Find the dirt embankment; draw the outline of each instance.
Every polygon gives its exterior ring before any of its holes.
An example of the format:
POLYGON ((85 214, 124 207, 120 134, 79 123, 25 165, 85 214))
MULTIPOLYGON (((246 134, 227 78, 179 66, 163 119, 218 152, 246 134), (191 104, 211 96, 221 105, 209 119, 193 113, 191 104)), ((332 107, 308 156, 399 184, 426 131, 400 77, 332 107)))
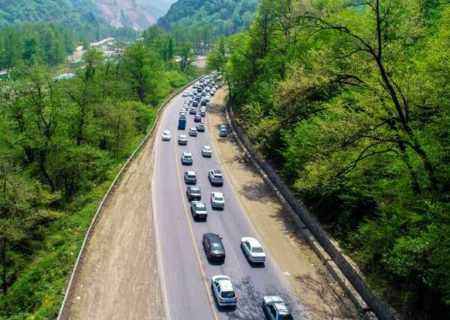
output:
POLYGON ((299 299, 305 306, 311 319, 352 319, 357 317, 356 312, 350 300, 346 298, 345 294, 325 268, 296 228, 280 202, 263 179, 245 159, 244 153, 233 140, 231 136, 227 139, 218 138, 217 131, 220 124, 226 123, 224 105, 227 94, 226 90, 219 90, 212 100, 208 110, 207 125, 213 139, 213 146, 220 157, 242 204, 245 210, 261 237, 271 255, 277 262, 294 289, 299 299))
POLYGON ((119 185, 113 192, 105 206, 86 249, 86 253, 83 262, 75 287, 70 306, 64 315, 62 319, 78 319, 82 320, 91 319, 101 320, 122 319, 164 319, 164 311, 158 270, 151 199, 151 180, 153 161, 152 157, 153 139, 150 139, 137 158, 130 166, 119 185))

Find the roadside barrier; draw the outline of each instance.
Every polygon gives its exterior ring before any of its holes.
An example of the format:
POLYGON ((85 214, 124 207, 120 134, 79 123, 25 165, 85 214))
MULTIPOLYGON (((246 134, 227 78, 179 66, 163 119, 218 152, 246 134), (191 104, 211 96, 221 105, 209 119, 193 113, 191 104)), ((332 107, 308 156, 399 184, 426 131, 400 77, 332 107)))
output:
POLYGON ((290 213, 296 215, 295 220, 299 226, 301 231, 313 249, 333 276, 355 304, 365 319, 372 319, 377 317, 383 320, 395 320, 400 319, 399 315, 368 287, 364 280, 355 266, 353 266, 349 258, 344 256, 331 236, 325 231, 321 225, 311 214, 301 201, 298 200, 280 177, 271 166, 255 150, 236 120, 233 113, 231 105, 227 105, 226 114, 227 121, 233 132, 238 142, 244 150, 245 158, 250 160, 254 166, 269 184, 280 199, 289 209, 290 213))
POLYGON ((149 139, 153 134, 154 130, 157 126, 161 113, 169 102, 177 95, 199 79, 195 79, 184 86, 176 90, 164 100, 159 107, 155 121, 147 134, 124 164, 112 183, 99 205, 95 214, 87 231, 79 252, 78 256, 66 289, 64 298, 58 314, 57 320, 61 320, 65 318, 65 314, 68 310, 68 304, 70 303, 74 289, 74 285, 77 279, 83 260, 85 252, 85 249, 94 230, 95 226, 101 215, 103 207, 109 198, 113 191, 132 162, 137 156, 149 139))

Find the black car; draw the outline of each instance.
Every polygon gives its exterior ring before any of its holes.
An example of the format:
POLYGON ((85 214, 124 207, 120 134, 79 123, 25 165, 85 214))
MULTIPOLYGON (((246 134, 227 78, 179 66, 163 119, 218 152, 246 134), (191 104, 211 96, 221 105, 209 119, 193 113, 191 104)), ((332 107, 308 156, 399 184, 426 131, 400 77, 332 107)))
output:
POLYGON ((226 255, 224 246, 222 242, 222 238, 218 235, 213 233, 204 233, 202 242, 205 252, 205 253, 209 261, 219 261, 223 262, 225 259, 226 255))
POLYGON ((201 191, 199 187, 193 186, 188 186, 186 192, 188 200, 191 201, 196 200, 200 201, 201 199, 201 191))
POLYGON ((202 99, 200 103, 200 106, 207 106, 207 101, 204 99, 202 99))
POLYGON ((201 122, 201 115, 200 114, 196 114, 194 117, 194 122, 201 122))
POLYGON ((198 102, 194 100, 192 103, 192 107, 198 107, 199 103, 198 102))

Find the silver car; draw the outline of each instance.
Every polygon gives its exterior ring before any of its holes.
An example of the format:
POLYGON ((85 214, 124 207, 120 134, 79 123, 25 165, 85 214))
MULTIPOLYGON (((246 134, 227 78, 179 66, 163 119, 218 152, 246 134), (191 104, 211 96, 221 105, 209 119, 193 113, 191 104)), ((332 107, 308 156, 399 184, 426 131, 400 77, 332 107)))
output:
POLYGON ((222 137, 227 137, 228 133, 228 131, 225 125, 221 125, 219 129, 219 136, 222 137))
POLYGON ((162 134, 162 140, 165 141, 170 141, 171 139, 171 134, 169 130, 164 130, 162 134))
POLYGON ((186 171, 184 174, 184 179, 185 183, 191 185, 195 185, 197 182, 197 176, 195 171, 186 171))
POLYGON ((192 165, 193 163, 193 158, 192 153, 188 152, 183 152, 183 153, 181 157, 181 161, 183 165, 192 165))
POLYGON ((212 150, 211 146, 207 145, 205 145, 202 149, 202 156, 205 157, 211 157, 212 155, 212 150))
POLYGON ((208 178, 212 186, 213 185, 222 186, 224 182, 224 180, 223 175, 221 171, 216 169, 217 170, 209 170, 208 174, 208 178))
POLYGON ((211 195, 211 207, 214 209, 224 209, 225 200, 222 192, 212 192, 211 195))
POLYGON ((183 134, 180 134, 178 138, 178 144, 181 145, 187 145, 188 141, 187 135, 183 134))
POLYGON ((189 135, 195 137, 197 136, 197 129, 194 127, 193 127, 189 129, 189 135))

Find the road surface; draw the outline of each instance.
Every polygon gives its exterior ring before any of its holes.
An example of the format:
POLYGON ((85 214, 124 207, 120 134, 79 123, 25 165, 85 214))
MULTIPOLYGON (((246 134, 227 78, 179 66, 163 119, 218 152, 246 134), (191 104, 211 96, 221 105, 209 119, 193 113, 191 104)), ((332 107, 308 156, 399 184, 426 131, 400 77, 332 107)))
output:
POLYGON ((186 131, 177 130, 178 114, 185 100, 179 94, 166 108, 161 118, 155 138, 154 157, 154 169, 152 188, 153 207, 161 273, 161 280, 168 319, 264 319, 261 304, 263 295, 280 295, 288 302, 294 314, 295 319, 307 319, 306 313, 300 302, 296 301, 285 277, 268 253, 265 267, 253 267, 247 261, 240 248, 240 238, 244 236, 259 237, 244 211, 222 167, 221 162, 213 152, 213 158, 203 158, 200 151, 204 145, 212 145, 207 131, 199 133, 197 137, 189 137, 187 146, 179 146, 176 141, 179 133, 187 134, 187 129, 194 126, 193 115, 188 115, 186 131), (202 192, 202 199, 208 206, 208 222, 195 222, 190 214, 188 201, 185 194, 186 186, 183 179, 183 173, 188 170, 197 171, 198 183, 202 192), (223 274, 231 277, 237 292, 238 304, 236 310, 218 308, 214 302, 210 287, 210 277, 217 274, 223 274), (207 260, 201 243, 202 235, 207 232, 214 232, 222 236, 227 256, 224 264, 210 264, 207 260), (223 191, 226 201, 224 212, 210 209, 209 196, 212 191, 223 191), (224 172, 225 182, 223 187, 211 187, 207 175, 208 169, 220 169, 224 172), (194 163, 191 167, 182 165, 180 159, 183 152, 193 152, 194 163), (161 140, 162 130, 171 130, 173 139, 167 143, 161 140))

